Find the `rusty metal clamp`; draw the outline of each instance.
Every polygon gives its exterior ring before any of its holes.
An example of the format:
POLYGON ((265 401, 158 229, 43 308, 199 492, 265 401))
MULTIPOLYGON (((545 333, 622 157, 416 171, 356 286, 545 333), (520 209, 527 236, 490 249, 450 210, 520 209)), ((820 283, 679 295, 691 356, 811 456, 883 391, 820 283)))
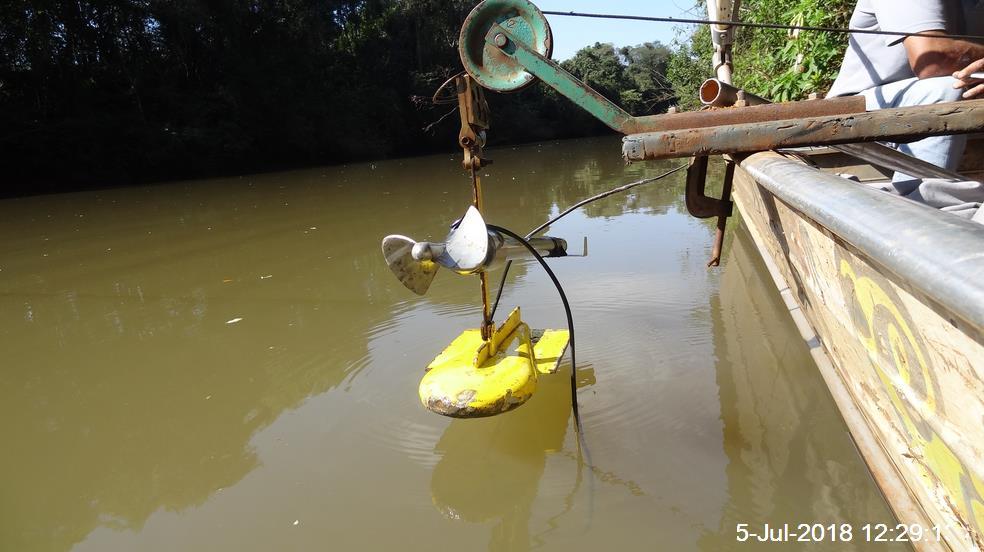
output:
POLYGON ((718 217, 715 239, 711 258, 706 266, 711 267, 719 265, 727 219, 733 213, 733 204, 730 198, 735 167, 733 160, 727 162, 722 191, 722 197, 719 199, 707 196, 705 192, 708 160, 707 156, 693 157, 688 168, 685 195, 685 202, 688 212, 696 218, 703 218, 718 217))
POLYGON ((466 170, 477 170, 491 162, 482 158, 482 150, 486 142, 486 131, 489 127, 490 112, 484 94, 482 87, 478 85, 470 75, 462 74, 455 78, 461 124, 459 135, 459 144, 462 148, 464 153, 463 166, 466 170))

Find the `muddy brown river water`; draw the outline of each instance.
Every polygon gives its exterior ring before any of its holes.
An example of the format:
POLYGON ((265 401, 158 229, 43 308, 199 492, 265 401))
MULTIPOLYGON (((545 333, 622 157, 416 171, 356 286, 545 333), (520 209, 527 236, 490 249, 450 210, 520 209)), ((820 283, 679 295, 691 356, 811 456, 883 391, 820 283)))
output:
MULTIPOLYGON (((894 523, 746 232, 732 222, 721 268, 706 270, 714 226, 687 216, 682 200, 683 174, 592 204, 551 228, 579 251, 582 236, 589 238, 589 257, 550 260, 570 299, 576 324, 580 409, 591 464, 577 451, 569 394, 569 355, 556 376, 543 378, 532 401, 512 413, 482 420, 452 420, 425 411, 417 399, 417 385, 427 363, 461 331, 477 325, 480 315, 477 279, 441 273, 423 299, 404 289, 386 268, 378 244, 390 232, 439 241, 469 202, 470 188, 456 155, 442 155, 262 175, 0 201, 0 435, 0 550, 22 552, 400 550, 703 550, 802 549, 806 544, 737 543, 736 524, 853 524, 854 541, 811 544, 809 550, 901 549, 901 545, 867 545, 857 534, 864 523, 894 523)), ((583 197, 673 167, 677 162, 623 166, 616 137, 493 149, 485 183, 488 221, 523 233, 583 197)), ((534 263, 522 262, 512 269, 499 317, 517 304, 533 327, 563 327, 564 313, 549 280, 534 263)))

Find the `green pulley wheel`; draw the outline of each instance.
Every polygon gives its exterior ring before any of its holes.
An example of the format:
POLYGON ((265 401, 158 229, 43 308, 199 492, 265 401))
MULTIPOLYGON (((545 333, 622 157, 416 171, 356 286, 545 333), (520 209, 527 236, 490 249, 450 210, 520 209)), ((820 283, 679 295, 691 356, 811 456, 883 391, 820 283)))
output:
POLYGON ((465 70, 484 88, 499 92, 515 92, 534 82, 535 77, 496 47, 486 43, 486 36, 494 24, 499 24, 542 56, 550 58, 552 51, 552 34, 548 23, 542 12, 528 0, 485 0, 476 6, 466 18, 462 26, 459 41, 459 53, 465 70))

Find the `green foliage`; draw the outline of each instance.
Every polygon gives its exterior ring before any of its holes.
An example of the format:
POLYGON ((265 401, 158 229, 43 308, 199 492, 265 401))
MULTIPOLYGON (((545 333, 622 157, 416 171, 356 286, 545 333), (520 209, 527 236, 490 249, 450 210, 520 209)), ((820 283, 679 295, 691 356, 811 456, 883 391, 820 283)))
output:
POLYGON ((561 63, 562 67, 605 96, 611 98, 618 97, 619 91, 631 88, 631 82, 626 73, 624 66, 612 44, 596 43, 592 46, 583 48, 576 53, 574 57, 561 63))
POLYGON ((414 93, 429 93, 459 65, 456 49, 457 29, 474 2, 457 0, 184 0, 9 0, 0 7, 0 153, 8 181, 34 190, 79 185, 100 185, 376 157, 434 149, 438 140, 420 130, 436 117, 432 111, 420 111, 409 99, 414 93))
MULTIPOLYGON (((641 115, 665 110, 673 96, 663 72, 671 50, 658 43, 649 43, 617 50, 610 44, 596 43, 577 52, 574 57, 561 63, 564 68, 633 114, 641 115)), ((493 127, 490 134, 490 143, 511 143, 550 139, 560 137, 578 137, 610 132, 607 127, 565 98, 540 82, 519 94, 500 95, 494 94, 487 95, 493 115, 493 127)))
MULTIPOLYGON (((796 33, 770 29, 757 29, 742 27, 736 31, 734 50, 734 80, 736 85, 758 95, 777 101, 802 100, 812 92, 824 95, 836 77, 847 42, 847 35, 823 32, 804 31, 796 33)), ((847 28, 854 0, 760 0, 742 3, 740 15, 741 21, 847 28)), ((684 107, 693 108, 697 102, 697 87, 703 79, 712 76, 710 35, 707 27, 700 27, 694 34, 679 43, 670 65, 669 75, 684 107)))
MULTIPOLYGON (((413 96, 429 96, 438 84, 461 69, 457 53, 458 29, 474 0, 9 0, 0 4, 0 158, 7 171, 7 181, 30 187, 45 183, 98 185, 422 153, 455 148, 456 116, 425 132, 450 106, 434 108, 410 101, 413 96)), ((674 100, 686 109, 697 109, 697 86, 712 73, 710 34, 704 25, 668 47, 657 42, 619 48, 596 42, 562 64, 565 68, 635 115, 661 112, 674 100)), ((812 92, 824 94, 837 74, 847 38, 842 34, 738 28, 734 52, 736 85, 776 101, 802 99, 812 92)), ((605 127, 547 87, 538 84, 516 95, 488 94, 493 116, 490 140, 493 145, 604 133, 605 127)), ((847 27, 853 0, 746 0, 739 16, 746 21, 847 27)))
MULTIPOLYGON (((622 104, 635 114, 646 114, 663 111, 674 98, 673 87, 666 75, 672 50, 659 42, 649 42, 636 46, 619 48, 619 54, 626 64, 625 73, 636 93, 631 95, 632 99, 623 99, 622 104)), ((624 97, 629 91, 620 93, 620 98, 624 97)))
POLYGON ((695 110, 701 106, 697 93, 702 82, 712 75, 712 58, 713 50, 708 26, 700 26, 689 36, 682 39, 677 39, 674 44, 676 48, 668 62, 667 77, 671 83, 680 108, 687 110, 695 110))
MULTIPOLYGON (((785 101, 803 99, 812 92, 824 94, 836 78, 847 42, 847 36, 843 34, 806 31, 788 33, 774 30, 742 28, 736 33, 735 60, 735 83, 749 91, 776 101, 785 101)), ((800 26, 847 27, 854 3, 850 0, 776 0, 767 2, 755 2, 742 11, 742 20, 756 22, 777 22, 800 26)))
MULTIPOLYGON (((10 0, 0 3, 0 148, 6 183, 0 194, 194 176, 452 150, 457 142, 457 116, 425 132, 450 106, 433 107, 412 97, 428 97, 440 83, 461 69, 456 47, 460 25, 476 0, 10 0)), ((650 43, 618 50, 600 43, 585 49, 564 65, 636 114, 664 109, 670 95, 665 73, 671 50, 659 44, 650 43)), ((604 133, 605 127, 548 88, 538 84, 520 94, 488 95, 492 108, 491 143, 518 142, 604 133)))
POLYGON ((562 67, 606 97, 615 101, 632 114, 640 115, 654 112, 665 106, 672 97, 672 89, 665 75, 671 50, 657 41, 634 46, 627 46, 616 50, 612 44, 595 43, 578 51, 574 57, 561 63, 562 67))

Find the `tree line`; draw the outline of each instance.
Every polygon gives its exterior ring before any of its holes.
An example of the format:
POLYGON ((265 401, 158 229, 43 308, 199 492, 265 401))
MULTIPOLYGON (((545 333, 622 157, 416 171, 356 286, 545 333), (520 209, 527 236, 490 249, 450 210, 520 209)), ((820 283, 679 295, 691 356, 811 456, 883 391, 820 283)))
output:
MULTIPOLYGON (((8 0, 0 5, 0 148, 5 183, 0 192, 7 195, 322 164, 451 150, 456 142, 456 116, 435 125, 449 106, 433 107, 425 100, 441 82, 461 69, 456 47, 460 25, 475 0, 8 0)), ((672 46, 650 43, 617 49, 609 44, 593 44, 562 63, 565 68, 634 114, 653 114, 694 95, 696 81, 710 73, 708 41, 698 33, 672 46)), ((488 94, 493 116, 490 143, 515 143, 598 134, 606 128, 548 88, 538 84, 518 94, 488 94)), ((768 0, 767 5, 800 4, 817 0, 768 0)))

